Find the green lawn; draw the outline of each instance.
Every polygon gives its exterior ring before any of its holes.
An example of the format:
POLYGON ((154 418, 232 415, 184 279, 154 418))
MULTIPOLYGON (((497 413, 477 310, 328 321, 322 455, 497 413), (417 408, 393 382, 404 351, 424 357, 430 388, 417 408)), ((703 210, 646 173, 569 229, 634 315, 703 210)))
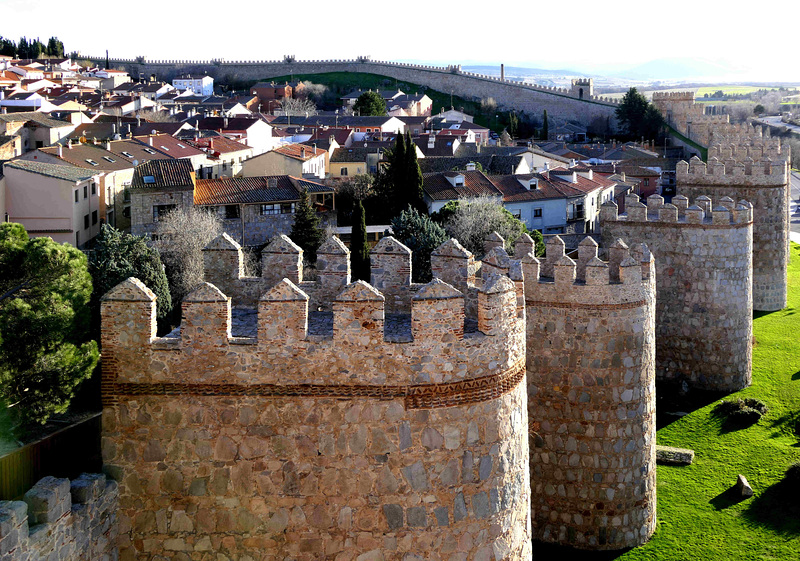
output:
POLYGON ((738 95, 751 93, 763 89, 767 89, 771 90, 778 89, 773 87, 771 88, 748 86, 728 85, 722 86, 709 86, 698 88, 696 92, 696 97, 701 98, 707 93, 710 96, 721 89, 725 95, 738 95))
MULTIPOLYGON (((791 248, 792 260, 789 271, 789 305, 785 310, 767 314, 756 314, 754 324, 753 384, 734 396, 739 397, 755 397, 767 403, 769 411, 756 425, 732 431, 712 412, 719 399, 658 430, 657 444, 694 449, 696 455, 694 464, 686 467, 658 466, 657 531, 645 546, 622 552, 576 553, 571 558, 596 561, 614 559, 626 561, 643 560, 795 560, 800 558, 800 496, 789 496, 779 483, 788 467, 800 459, 800 439, 795 432, 800 418, 800 313, 800 246, 793 243, 791 248), (743 474, 753 487, 756 497, 738 501, 729 490, 735 483, 738 474, 743 474)), ((535 544, 533 558, 548 559, 573 553, 564 548, 547 547, 535 544)))

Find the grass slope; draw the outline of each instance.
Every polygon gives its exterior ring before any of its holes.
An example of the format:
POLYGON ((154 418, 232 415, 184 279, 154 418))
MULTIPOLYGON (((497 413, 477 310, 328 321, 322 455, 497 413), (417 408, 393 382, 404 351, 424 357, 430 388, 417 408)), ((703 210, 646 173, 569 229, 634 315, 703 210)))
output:
POLYGON ((309 81, 327 86, 340 96, 358 89, 366 90, 373 89, 390 90, 399 89, 408 94, 425 93, 432 99, 432 115, 438 114, 443 107, 446 111, 452 106, 474 116, 475 123, 500 132, 507 124, 505 112, 493 111, 491 116, 485 115, 479 102, 472 101, 447 93, 440 92, 420 85, 380 75, 365 73, 333 72, 330 73, 289 75, 266 79, 264 81, 280 83, 287 81, 309 81))
POLYGON ((770 410, 757 424, 733 431, 714 411, 717 400, 660 429, 657 434, 657 444, 694 449, 696 455, 694 464, 686 467, 658 466, 657 530, 652 539, 641 547, 621 552, 581 552, 534 544, 534 558, 549 559, 565 555, 572 559, 637 561, 642 560, 794 560, 800 558, 800 496, 790 496, 780 483, 787 468, 800 460, 800 444, 796 431, 800 416, 800 312, 800 245, 791 244, 792 261, 789 271, 789 306, 780 312, 755 314, 754 323, 753 381, 750 387, 727 397, 754 397, 766 402, 770 410), (738 474, 743 474, 754 489, 755 497, 744 500, 737 499, 730 489, 736 482, 738 474))

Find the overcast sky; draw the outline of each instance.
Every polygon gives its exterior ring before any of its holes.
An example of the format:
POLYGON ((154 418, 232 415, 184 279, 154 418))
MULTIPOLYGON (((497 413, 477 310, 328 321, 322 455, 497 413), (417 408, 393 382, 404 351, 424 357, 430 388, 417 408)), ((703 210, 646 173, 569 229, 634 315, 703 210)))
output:
POLYGON ((0 0, 0 34, 15 40, 21 36, 38 37, 44 42, 53 34, 63 40, 67 51, 78 50, 85 54, 102 55, 107 48, 112 58, 143 56, 150 58, 183 59, 278 59, 289 53, 300 59, 350 58, 369 54, 374 60, 425 61, 440 64, 504 64, 554 69, 567 68, 601 74, 610 68, 631 67, 656 59, 697 57, 734 66, 742 80, 800 81, 800 38, 791 26, 800 11, 796 0, 775 0, 763 5, 715 0, 674 0, 670 2, 573 0, 564 2, 506 0, 486 2, 392 2, 353 0, 349 3, 312 0, 241 3, 217 1, 118 3, 89 0, 69 4, 59 0, 0 0))

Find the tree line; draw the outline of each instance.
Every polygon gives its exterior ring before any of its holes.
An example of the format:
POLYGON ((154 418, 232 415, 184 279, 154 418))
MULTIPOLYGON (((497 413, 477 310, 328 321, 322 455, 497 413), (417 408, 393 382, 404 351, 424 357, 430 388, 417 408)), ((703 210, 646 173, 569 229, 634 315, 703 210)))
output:
POLYGON ((36 59, 44 57, 65 58, 65 51, 63 42, 56 37, 51 37, 46 44, 41 42, 40 38, 32 39, 28 39, 24 36, 20 38, 18 43, 11 39, 0 36, 0 55, 4 55, 19 59, 36 59))

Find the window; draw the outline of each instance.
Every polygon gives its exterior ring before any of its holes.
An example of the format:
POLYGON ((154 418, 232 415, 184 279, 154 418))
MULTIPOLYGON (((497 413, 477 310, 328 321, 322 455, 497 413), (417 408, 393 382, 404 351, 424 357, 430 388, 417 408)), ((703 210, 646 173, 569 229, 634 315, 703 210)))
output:
POLYGON ((92 214, 92 225, 96 225, 98 221, 98 211, 93 211, 92 214))
POLYGON ((107 156, 103 156, 103 159, 107 161, 107 162, 114 163, 116 160, 112 158, 107 156))
POLYGON ((122 151, 121 154, 127 158, 134 158, 134 157, 131 153, 124 151, 122 151))
POLYGON ((97 193, 97 187, 96 183, 92 183, 91 186, 91 193, 92 195, 96 195, 97 193))
POLYGON ((341 176, 347 176, 348 174, 348 170, 346 167, 342 167, 344 168, 341 168, 341 173, 340 171, 341 176))
POLYGON ((83 197, 84 199, 88 198, 88 187, 89 186, 85 185, 83 187, 83 197))
POLYGON ((156 154, 157 152, 151 148, 144 148, 143 150, 148 153, 151 154, 156 154))
POLYGON ((88 214, 84 216, 84 229, 88 229, 89 227, 89 216, 88 214))
POLYGON ((295 212, 295 203, 282 203, 280 206, 281 210, 281 214, 294 214, 295 212))
POLYGON ((131 189, 127 186, 123 188, 123 202, 126 203, 130 203, 131 199, 130 190, 131 189))
POLYGON ((542 208, 535 208, 533 212, 533 217, 536 218, 541 218, 542 216, 542 208))
POLYGON ((175 204, 167 204, 165 205, 153 205, 153 221, 156 222, 161 218, 162 218, 172 210, 178 206, 175 204))
POLYGON ((130 207, 124 207, 122 213, 124 218, 130 218, 131 214, 131 212, 130 207))
POLYGON ((225 215, 225 219, 238 219, 240 216, 240 207, 237 205, 225 205, 224 207, 225 215))
POLYGON ((144 175, 142 179, 144 184, 155 184, 155 180, 154 176, 150 175, 144 175))
POLYGON ((649 178, 645 178, 643 181, 643 185, 645 186, 649 186, 649 178))
POLYGON ((516 210, 512 211, 512 214, 516 219, 521 220, 521 210, 516 210))
POLYGON ((85 161, 93 166, 98 166, 99 164, 95 161, 92 159, 86 159, 85 161))
POLYGON ((280 206, 275 204, 262 204, 260 210, 260 215, 275 215, 280 213, 280 206))
POLYGON ((222 169, 223 171, 227 170, 227 162, 225 162, 223 161, 222 165, 222 169))
POLYGON ((74 192, 74 202, 77 203, 79 202, 79 191, 76 189, 74 192))

